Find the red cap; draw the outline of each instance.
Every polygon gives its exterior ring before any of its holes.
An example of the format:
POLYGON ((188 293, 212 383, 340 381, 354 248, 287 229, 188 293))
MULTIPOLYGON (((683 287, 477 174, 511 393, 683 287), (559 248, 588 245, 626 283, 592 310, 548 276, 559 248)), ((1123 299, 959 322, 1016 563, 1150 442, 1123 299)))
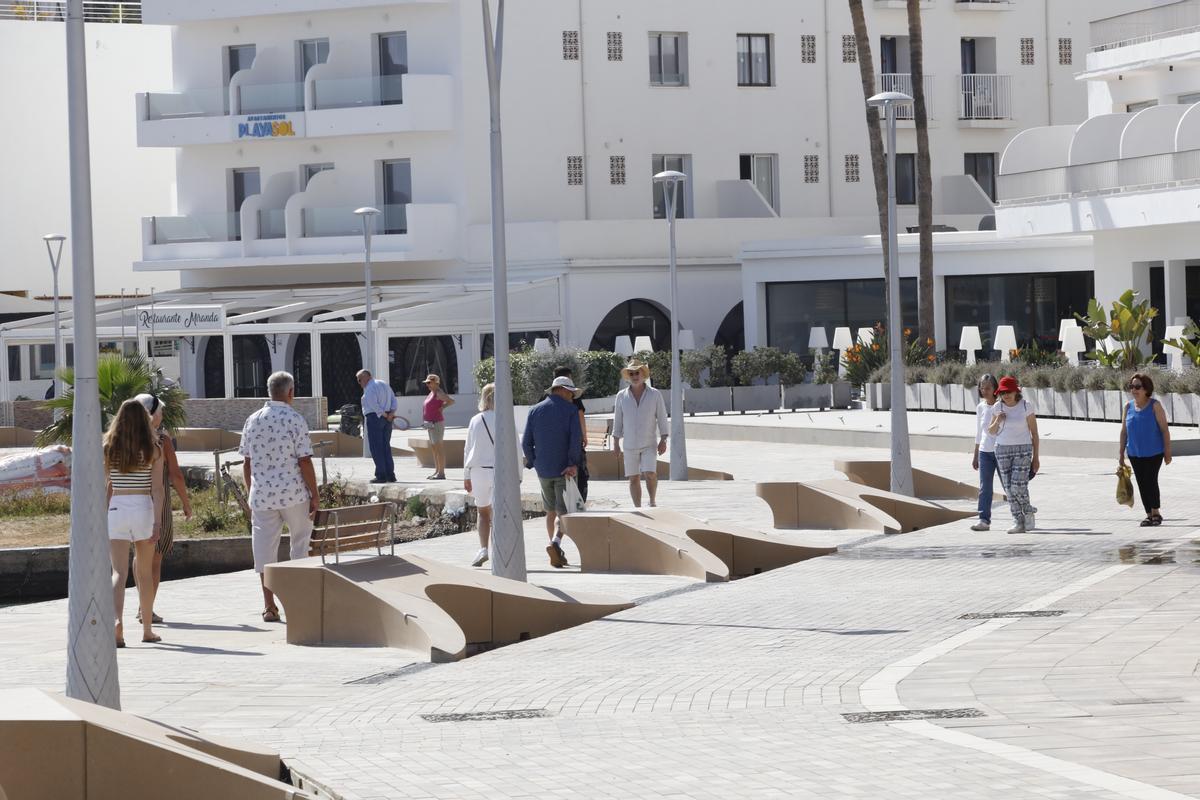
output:
POLYGON ((998 386, 998 393, 1015 392, 1019 392, 1020 388, 1015 377, 1011 376, 1005 376, 1000 379, 998 386))

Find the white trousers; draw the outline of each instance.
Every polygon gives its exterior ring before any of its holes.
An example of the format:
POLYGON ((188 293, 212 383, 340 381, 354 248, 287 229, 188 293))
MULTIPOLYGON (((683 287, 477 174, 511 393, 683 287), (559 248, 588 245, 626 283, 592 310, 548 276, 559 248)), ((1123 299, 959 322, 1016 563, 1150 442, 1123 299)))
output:
POLYGON ((283 527, 286 523, 290 537, 290 558, 294 560, 307 557, 312 530, 312 520, 308 517, 309 506, 308 501, 284 508, 263 510, 252 509, 252 546, 256 573, 263 573, 266 565, 279 561, 278 553, 283 527))

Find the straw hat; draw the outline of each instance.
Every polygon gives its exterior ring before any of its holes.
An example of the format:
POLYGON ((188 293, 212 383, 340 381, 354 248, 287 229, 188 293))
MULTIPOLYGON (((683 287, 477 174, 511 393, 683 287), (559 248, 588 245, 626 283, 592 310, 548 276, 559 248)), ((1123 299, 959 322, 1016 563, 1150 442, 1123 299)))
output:
POLYGON ((640 362, 635 359, 622 369, 621 374, 625 380, 629 380, 632 373, 640 372, 643 378, 646 379, 650 377, 650 369, 648 365, 640 362))

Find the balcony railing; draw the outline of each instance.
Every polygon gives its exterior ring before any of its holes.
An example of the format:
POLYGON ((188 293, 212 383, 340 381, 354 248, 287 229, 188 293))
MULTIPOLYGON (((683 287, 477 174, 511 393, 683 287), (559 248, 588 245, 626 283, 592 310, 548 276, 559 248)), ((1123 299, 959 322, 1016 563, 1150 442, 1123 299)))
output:
POLYGON ((259 224, 259 239, 281 239, 286 237, 285 214, 284 208, 277 209, 262 209, 258 210, 259 224))
POLYGON ((1200 150, 1184 151, 1081 164, 1003 175, 998 177, 998 186, 1001 203, 1036 202, 1073 197, 1163 188, 1200 181, 1200 150))
MULTIPOLYGON (((402 75, 319 80, 313 81, 310 110, 318 110, 397 105, 403 103, 402 75)), ((220 116, 230 115, 229 91, 225 88, 213 87, 169 93, 147 93, 146 119, 151 120, 220 116)), ((237 113, 244 115, 305 111, 304 85, 301 81, 281 83, 244 84, 237 88, 237 113)))
MULTIPOLYGON (((900 92, 909 96, 913 96, 913 81, 910 73, 884 73, 879 76, 879 91, 884 92, 900 92)), ((923 81, 928 117, 934 118, 933 76, 925 75, 923 81)), ((914 109, 912 105, 897 107, 897 119, 904 120, 914 120, 914 109)))
POLYGON ((1095 21, 1090 24, 1090 35, 1093 52, 1097 52, 1173 36, 1200 30, 1200 0, 1180 0, 1171 4, 1136 11, 1095 21))
POLYGON ((152 244, 179 244, 201 242, 223 242, 236 241, 240 235, 240 222, 238 214, 230 212, 214 212, 181 216, 157 216, 151 218, 153 233, 152 244))
POLYGON ((402 100, 402 75, 388 75, 351 78, 315 80, 313 84, 312 108, 318 110, 401 104, 402 100))
POLYGON ((255 84, 243 84, 237 89, 239 113, 244 115, 304 111, 303 83, 294 82, 255 84))
POLYGON ((146 113, 149 120, 157 120, 219 116, 228 114, 228 92, 222 88, 209 88, 176 93, 148 93, 146 113))
MULTIPOLYGON (((83 0, 83 16, 85 22, 106 23, 140 23, 142 19, 141 0, 83 0)), ((9 19, 31 21, 65 21, 67 3, 63 0, 57 2, 44 0, 0 0, 0 19, 9 19)))
MULTIPOLYGON (((360 217, 355 214, 353 208, 307 208, 303 210, 303 237, 362 236, 362 222, 360 217)), ((376 225, 376 232, 382 234, 407 234, 407 206, 400 204, 380 206, 381 216, 376 225)))
POLYGON ((960 74, 960 89, 959 120, 1004 120, 1012 118, 1011 84, 1011 76, 994 74, 960 74))

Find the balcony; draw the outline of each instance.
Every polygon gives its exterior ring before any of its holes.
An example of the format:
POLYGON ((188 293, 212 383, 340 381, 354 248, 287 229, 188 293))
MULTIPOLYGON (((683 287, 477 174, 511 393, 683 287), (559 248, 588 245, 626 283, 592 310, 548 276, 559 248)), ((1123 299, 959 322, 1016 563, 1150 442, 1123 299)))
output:
POLYGON ((1200 31, 1200 0, 1182 0, 1170 4, 1136 11, 1094 21, 1090 25, 1090 37, 1093 53, 1140 44, 1174 36, 1200 31))
MULTIPOLYGON (((909 96, 913 96, 913 85, 911 73, 884 73, 879 76, 879 92, 900 92, 909 96)), ((926 101, 927 113, 930 120, 935 119, 935 101, 932 75, 926 75, 923 80, 924 90, 926 101)), ((913 121, 915 112, 912 105, 897 107, 897 119, 903 121, 913 121)))
POLYGON ((239 82, 240 72, 228 87, 199 88, 173 93, 142 93, 137 95, 137 133, 139 146, 175 147, 184 145, 226 143, 249 139, 261 140, 307 138, 414 131, 447 131, 453 127, 454 80, 448 75, 371 76, 321 79, 311 76, 303 82, 239 82))
POLYGON ((959 76, 959 101, 958 118, 960 127, 1010 127, 1013 120, 1011 86, 1011 76, 994 74, 965 74, 959 76))
MULTIPOLYGON (((96 23, 137 24, 142 22, 141 0, 84 0, 82 6, 84 23, 96 23)), ((28 21, 65 21, 67 0, 0 0, 0 20, 6 19, 28 21)))
POLYGON ((954 6, 956 10, 965 11, 1009 11, 1014 10, 1015 6, 1013 0, 955 0, 954 6))

